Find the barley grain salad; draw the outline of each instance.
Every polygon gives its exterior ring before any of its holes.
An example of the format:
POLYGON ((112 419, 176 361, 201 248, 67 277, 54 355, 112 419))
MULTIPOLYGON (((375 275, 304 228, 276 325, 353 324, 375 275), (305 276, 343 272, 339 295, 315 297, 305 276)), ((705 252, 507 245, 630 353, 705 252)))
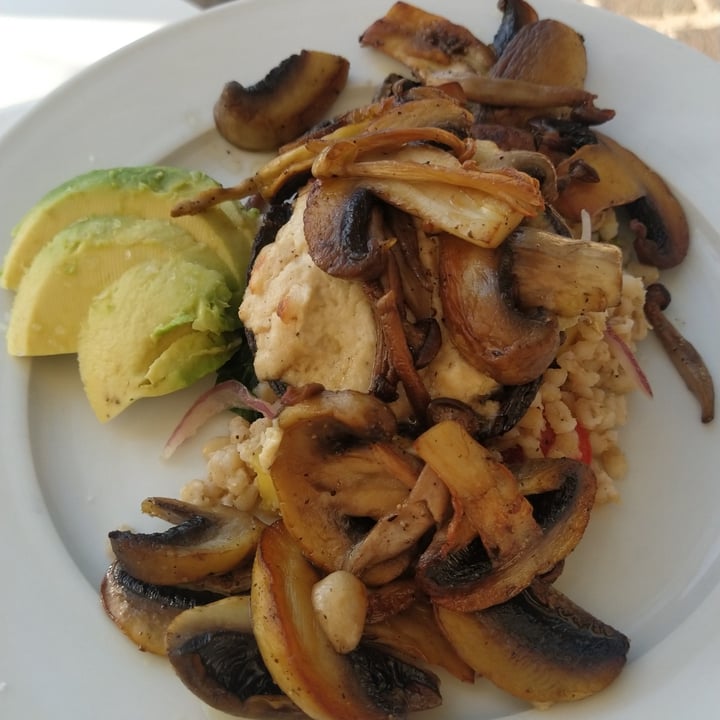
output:
MULTIPOLYGON (((626 666, 633 638, 602 618, 603 607, 581 607, 558 583, 596 512, 613 512, 633 474, 622 436, 633 394, 656 394, 636 355, 640 344, 653 333, 677 370, 677 382, 699 405, 699 426, 714 421, 714 385, 702 357, 665 313, 671 298, 662 280, 692 251, 685 210, 665 179, 612 135, 613 110, 589 88, 585 38, 561 18, 544 17, 524 0, 501 0, 495 27, 472 27, 406 2, 388 3, 387 12, 355 33, 364 54, 394 63, 359 102, 342 103, 353 68, 342 54, 300 47, 251 87, 229 79, 213 106, 215 130, 230 148, 258 154, 257 171, 222 185, 202 175, 182 176, 183 190, 163 212, 181 227, 209 227, 223 241, 201 251, 178 231, 167 237, 187 254, 172 265, 173 278, 188 272, 205 294, 190 325, 166 320, 167 350, 123 398, 87 379, 111 374, 100 360, 118 355, 116 345, 88 349, 88 327, 106 317, 95 307, 79 331, 80 372, 97 418, 107 421, 141 397, 167 394, 203 375, 214 379, 181 416, 163 451, 167 460, 185 443, 204 455, 205 473, 184 479, 176 497, 141 497, 141 511, 170 525, 155 533, 119 527, 108 532, 111 559, 99 591, 105 613, 137 648, 165 658, 179 678, 210 710, 244 718, 307 717, 319 720, 406 718, 442 706, 444 679, 472 686, 480 708, 489 693, 507 694, 520 709, 581 702, 611 686, 626 666), (222 433, 200 444, 195 436, 211 421, 224 423, 222 433)), ((164 289, 136 295, 137 284, 122 294, 97 293, 111 305, 123 297, 169 298, 164 289)), ((150 168, 164 192, 174 169, 150 168)), ((140 306, 138 325, 154 314, 140 306)))

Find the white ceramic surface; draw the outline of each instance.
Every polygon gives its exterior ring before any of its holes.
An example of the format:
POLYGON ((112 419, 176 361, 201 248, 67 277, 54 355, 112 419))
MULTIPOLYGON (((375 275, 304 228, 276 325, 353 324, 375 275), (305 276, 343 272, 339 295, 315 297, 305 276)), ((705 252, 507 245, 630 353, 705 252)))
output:
MULTIPOLYGON (((0 354, 0 569, 0 716, 3 720, 113 718, 195 720, 207 716, 199 703, 183 688, 163 661, 138 652, 104 617, 96 591, 107 561, 106 532, 119 526, 159 527, 140 516, 139 503, 148 494, 171 494, 202 471, 201 438, 181 449, 169 463, 159 459, 163 441, 198 389, 164 399, 140 402, 107 426, 95 422, 81 390, 74 357, 21 361, 0 354)), ((632 642, 629 666, 612 688, 590 700, 536 714, 479 681, 473 688, 444 681, 445 707, 418 717, 451 720, 514 716, 552 718, 712 718, 720 700, 720 513, 718 425, 701 426, 697 406, 651 338, 642 348, 640 359, 655 390, 655 399, 633 398, 631 421, 620 436, 630 458, 630 474, 621 484, 622 502, 597 510, 582 544, 569 560, 560 585, 577 602, 630 635, 632 642)), ((265 0, 217 8, 165 29, 92 66, 43 101, 0 141, 0 250, 4 255, 12 227, 40 196, 66 178, 92 168, 162 162, 204 169, 226 183, 249 173, 261 160, 229 148, 212 130, 212 106, 225 80, 251 83, 291 52, 310 47, 345 54, 352 62, 350 84, 337 109, 365 101, 391 65, 374 52, 357 47, 358 34, 390 6, 387 0, 348 4, 326 0, 265 0)), ((536 0, 541 16, 562 18, 585 35, 590 65, 587 87, 598 94, 597 105, 616 108, 617 117, 602 129, 638 152, 668 179, 686 206, 692 226, 693 245, 689 260, 664 278, 673 294, 670 316, 703 353, 716 379, 720 377, 720 343, 716 310, 720 305, 720 150, 718 133, 720 66, 696 52, 620 18, 565 0, 536 0)), ((490 41, 500 19, 494 2, 466 3, 461 0, 426 0, 423 5, 472 28, 481 39, 490 41)), ((0 301, 5 320, 13 297, 2 291, 0 301)))

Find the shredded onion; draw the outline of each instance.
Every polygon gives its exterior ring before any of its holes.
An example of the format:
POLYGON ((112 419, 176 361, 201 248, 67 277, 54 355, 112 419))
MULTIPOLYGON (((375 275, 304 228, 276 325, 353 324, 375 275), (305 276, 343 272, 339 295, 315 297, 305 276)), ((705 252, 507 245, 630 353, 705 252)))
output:
POLYGON ((648 378, 642 370, 636 356, 628 346, 609 324, 605 330, 604 337, 609 347, 613 354, 619 361, 623 368, 634 381, 637 386, 649 397, 653 397, 653 393, 648 378))
POLYGON ((267 403, 254 395, 245 385, 235 380, 229 380, 217 384, 201 395, 186 412, 169 437, 162 452, 162 457, 166 459, 172 456, 176 449, 188 439, 197 433, 200 428, 212 418, 222 412, 236 408, 245 408, 254 410, 266 417, 275 417, 279 411, 279 405, 267 403))

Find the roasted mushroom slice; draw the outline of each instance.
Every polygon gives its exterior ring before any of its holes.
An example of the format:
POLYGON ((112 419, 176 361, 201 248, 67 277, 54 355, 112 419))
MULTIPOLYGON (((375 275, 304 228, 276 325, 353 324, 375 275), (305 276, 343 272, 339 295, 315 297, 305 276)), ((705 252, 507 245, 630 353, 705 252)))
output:
POLYGON ((523 486, 531 488, 531 481, 525 475, 522 485, 516 477, 508 478, 509 471, 455 424, 449 421, 432 428, 419 439, 418 451, 448 485, 466 520, 475 532, 463 546, 448 550, 448 540, 440 531, 417 563, 417 577, 420 587, 438 604, 462 611, 482 609, 504 601, 524 589, 538 576, 550 571, 574 549, 584 533, 595 497, 596 479, 591 469, 581 462, 569 459, 557 459, 550 465, 534 466, 533 471, 542 475, 542 486, 555 488, 525 496, 523 486))
POLYGON ((551 586, 541 581, 536 583, 509 601, 479 612, 463 613, 442 607, 436 607, 438 622, 458 654, 480 674, 514 696, 535 704, 545 705, 558 702, 576 700, 589 696, 607 687, 619 674, 625 664, 630 642, 623 634, 589 614, 551 586))
POLYGON ((235 146, 248 150, 273 150, 295 138, 322 119, 346 84, 350 63, 341 56, 313 50, 303 50, 298 54, 293 54, 268 73, 263 80, 247 88, 234 80, 226 84, 214 108, 215 123, 221 135, 235 146))
POLYGON ((261 654, 279 687, 308 715, 319 720, 355 717, 371 720, 385 720, 389 717, 404 718, 408 712, 437 706, 441 701, 436 676, 375 648, 362 644, 348 654, 340 654, 336 652, 317 621, 311 601, 312 589, 322 576, 304 557, 299 547, 279 520, 264 531, 259 544, 254 567, 251 600, 253 627, 261 654))
POLYGON ((474 670, 463 660, 458 655, 454 648, 440 631, 434 615, 433 606, 425 599, 419 599, 409 607, 388 617, 381 621, 365 625, 364 640, 385 647, 391 652, 425 663, 443 668, 461 681, 472 683, 475 675, 474 670))
POLYGON ((294 537, 310 560, 327 571, 344 569, 351 550, 377 520, 390 514, 406 499, 419 469, 418 460, 389 443, 396 429, 395 417, 387 406, 370 395, 349 391, 323 393, 282 411, 277 421, 282 434, 270 472, 280 505, 280 511, 288 531, 294 537))
POLYGON ((505 267, 511 277, 518 305, 529 309, 541 307, 562 317, 574 317, 587 312, 601 312, 619 304, 622 291, 623 261, 621 249, 613 244, 566 238, 554 233, 523 226, 509 237, 503 247, 506 252, 505 267))
POLYGON ((142 504, 143 512, 178 524, 163 532, 143 533, 117 530, 109 533, 110 545, 118 561, 132 576, 149 583, 160 585, 175 585, 193 582, 208 575, 224 573, 238 566, 253 553, 263 524, 249 514, 230 508, 206 509, 174 499, 155 497, 144 500, 142 504))
POLYGON ((180 680, 198 697, 212 707, 229 714, 246 718, 306 718, 305 714, 278 688, 261 658, 252 628, 249 596, 234 596, 183 612, 176 617, 167 629, 166 638, 167 655, 180 680))
POLYGON ((689 230, 684 210, 665 181, 634 153, 616 141, 600 133, 594 132, 597 142, 583 145, 557 166, 558 176, 567 179, 555 204, 558 210, 572 222, 579 222, 582 210, 586 210, 595 222, 606 209, 626 206, 631 219, 638 221, 644 226, 635 243, 635 251, 642 262, 664 269, 677 265, 685 258, 689 245, 689 230), (592 169, 594 174, 588 178, 586 172, 579 176, 572 169, 578 165, 592 169))
POLYGON ((221 596, 211 592, 201 591, 154 585, 140 581, 127 573, 118 562, 114 562, 109 567, 102 580, 100 592, 103 607, 106 613, 120 629, 127 636, 142 650, 159 655, 165 655, 165 631, 174 618, 182 612, 193 607, 218 600, 221 596))
POLYGON ((532 381, 544 372, 553 360, 560 345, 560 334, 557 318, 547 312, 523 313, 514 306, 508 279, 501 274, 502 257, 501 251, 479 247, 445 234, 440 239, 439 270, 439 286, 445 323, 453 342, 465 360, 503 385, 519 385, 532 381))
POLYGON ((395 2, 384 16, 373 23, 360 35, 360 44, 378 50, 409 67, 418 78, 424 79, 433 71, 450 69, 484 73, 495 61, 494 52, 477 38, 466 28, 452 23, 444 17, 430 13, 405 2, 395 2))

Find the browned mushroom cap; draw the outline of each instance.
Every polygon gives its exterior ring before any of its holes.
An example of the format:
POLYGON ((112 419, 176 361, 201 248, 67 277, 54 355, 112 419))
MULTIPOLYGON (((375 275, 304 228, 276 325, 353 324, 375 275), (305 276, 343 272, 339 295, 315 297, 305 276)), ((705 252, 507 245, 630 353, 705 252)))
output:
POLYGON ((425 599, 419 599, 410 606, 382 620, 365 626, 364 640, 385 647, 390 651, 434 666, 442 667, 463 682, 473 682, 475 673, 473 669, 459 657, 454 648, 440 631, 435 618, 432 605, 425 599))
POLYGON ((664 180, 635 154, 611 138, 596 132, 597 142, 584 145, 557 166, 558 176, 567 178, 555 204, 558 210, 571 221, 579 222, 582 210, 587 210, 593 220, 598 218, 605 209, 626 206, 630 217, 642 223, 644 229, 635 242, 636 253, 642 262, 664 269, 678 265, 687 254, 689 243, 689 230, 686 217, 682 207, 664 180), (592 169, 593 175, 573 173, 573 167, 578 165, 592 169))
POLYGON ((178 524, 163 532, 141 533, 117 530, 109 533, 111 547, 117 559, 130 575, 146 582, 161 585, 174 585, 192 582, 211 574, 224 573, 239 565, 251 555, 255 548, 263 524, 247 513, 229 508, 206 509, 174 499, 157 497, 144 500, 141 509, 146 513, 178 524))
POLYGON ((533 7, 523 0, 502 0, 498 5, 502 11, 502 19, 493 39, 492 47, 498 57, 502 54, 505 48, 510 41, 522 27, 538 21, 539 19, 537 12, 533 7))
POLYGON ((557 318, 543 311, 530 314, 519 311, 513 304, 511 287, 500 271, 502 256, 500 251, 481 248, 448 235, 440 237, 439 270, 439 287, 445 323, 452 340, 466 361, 501 384, 518 385, 532 381, 544 372, 555 357, 560 344, 560 334, 557 318))
POLYGON ((369 520, 376 521, 392 513, 406 498, 419 470, 417 459, 393 446, 390 441, 396 429, 395 417, 387 406, 370 395, 348 391, 323 393, 283 410, 277 421, 282 434, 270 472, 279 501, 281 514, 288 531, 294 537, 310 560, 327 571, 343 569, 353 546, 367 533, 369 520))
POLYGON ((551 703, 581 699, 604 689, 617 677, 625 664, 630 642, 623 634, 589 614, 551 586, 537 581, 529 588, 505 603, 475 613, 463 613, 442 607, 436 607, 438 622, 458 654, 480 674, 511 694, 532 703, 551 703))
POLYGON ((247 89, 234 80, 226 84, 214 108, 215 123, 221 135, 237 147, 249 150, 272 150, 293 139, 321 120, 346 84, 350 63, 341 56, 313 50, 304 50, 287 58, 270 72, 263 80, 247 89))
POLYGON ((382 211, 378 201, 368 190, 352 179, 314 181, 308 194, 303 217, 304 233, 310 255, 316 265, 329 274, 336 277, 375 280, 385 268, 386 258, 390 243, 386 239, 383 227, 382 211))
POLYGON ((279 687, 308 715, 319 720, 354 717, 370 720, 384 720, 389 717, 404 717, 408 712, 437 706, 441 701, 438 689, 438 679, 432 674, 364 643, 345 655, 337 653, 320 627, 311 602, 312 589, 322 576, 303 556, 300 548, 279 520, 264 531, 259 544, 254 567, 251 599, 253 627, 261 654, 279 687))
POLYGON ((473 539, 459 549, 447 552, 446 537, 439 532, 418 562, 417 573, 418 583, 437 604, 463 611, 483 609, 512 597, 530 584, 536 577, 549 571, 575 548, 584 533, 595 497, 596 479, 589 467, 578 461, 567 459, 551 460, 533 468, 531 474, 540 474, 542 478, 534 487, 543 491, 525 495, 524 487, 532 492, 533 485, 528 479, 512 481, 501 473, 506 468, 490 458, 484 450, 449 422, 434 427, 420 438, 419 452, 448 485, 475 532, 473 539), (531 519, 526 516, 530 507, 531 519))
POLYGON ((252 628, 249 596, 234 596, 180 613, 170 624, 166 633, 166 646, 168 658, 181 681, 196 695, 207 704, 223 712, 247 718, 306 718, 305 714, 277 687, 261 658, 252 628))
POLYGON ((108 569, 102 580, 100 594, 104 610, 113 621, 141 650, 160 655, 165 655, 165 631, 174 618, 182 612, 193 607, 218 600, 222 596, 209 592, 154 585, 143 582, 129 575, 118 562, 114 562, 108 569))

